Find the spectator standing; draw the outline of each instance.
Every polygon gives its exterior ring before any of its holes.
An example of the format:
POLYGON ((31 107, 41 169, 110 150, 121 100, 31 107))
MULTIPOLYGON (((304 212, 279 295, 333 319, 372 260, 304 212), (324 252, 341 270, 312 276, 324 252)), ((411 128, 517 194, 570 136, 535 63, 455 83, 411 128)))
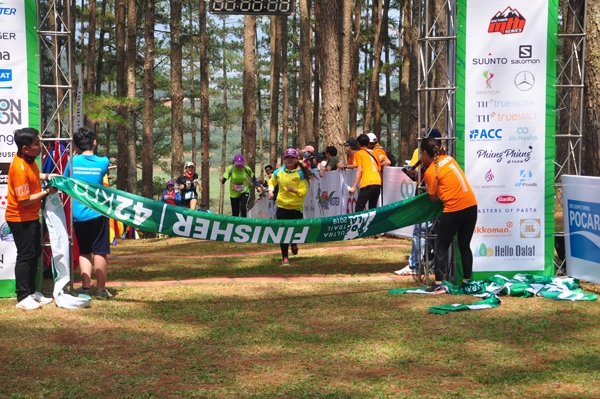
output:
POLYGON ((461 255, 463 271, 463 284, 471 278, 472 272, 473 255, 470 248, 470 242, 472 238, 477 219, 477 201, 474 193, 462 170, 452 156, 439 154, 441 150, 438 139, 429 137, 421 142, 421 159, 426 163, 430 164, 424 174, 424 179, 430 199, 434 201, 441 200, 445 206, 440 219, 435 252, 435 283, 428 290, 434 293, 446 293, 442 280, 447 275, 448 261, 448 249, 455 234, 457 235, 458 248, 461 255))
POLYGON ((310 145, 306 145, 300 152, 299 156, 301 157, 304 163, 305 167, 309 169, 311 168, 310 163, 309 156, 315 151, 314 147, 310 145))
POLYGON ((380 171, 382 172, 384 166, 390 166, 391 162, 387 155, 385 150, 379 143, 377 137, 374 133, 368 133, 369 140, 368 149, 372 151, 372 153, 377 159, 379 163, 380 167, 380 171))
MULTIPOLYGON (((308 190, 308 181, 313 175, 311 171, 304 166, 302 162, 298 160, 298 151, 293 148, 288 148, 284 153, 283 166, 275 171, 269 181, 269 199, 274 199, 274 189, 279 186, 279 193, 277 197, 277 208, 276 215, 278 220, 297 219, 303 219, 303 214, 304 198, 308 190)), ((283 265, 289 265, 289 243, 280 243, 283 265)), ((296 243, 291 245, 292 254, 296 255, 298 252, 298 247, 296 243)))
POLYGON ((247 217, 247 206, 250 190, 248 182, 251 180, 258 191, 260 191, 260 186, 251 168, 245 165, 245 160, 243 154, 235 154, 233 165, 230 165, 225 171, 220 181, 223 185, 228 179, 230 182, 230 199, 233 216, 238 216, 247 217))
POLYGON ((181 206, 181 196, 179 191, 175 190, 175 183, 172 179, 167 182, 166 189, 163 193, 160 199, 160 202, 165 203, 172 205, 181 206))
MULTIPOLYGON (((108 299, 113 296, 106 290, 107 272, 107 256, 110 252, 110 232, 108 218, 75 200, 73 204, 73 224, 79 247, 79 262, 82 282, 82 286, 74 292, 90 295, 92 268, 95 268, 96 282, 97 289, 96 298, 100 300, 108 299)), ((74 144, 79 152, 66 167, 66 176, 70 176, 72 167, 72 178, 96 184, 102 185, 105 176, 108 172, 109 164, 108 158, 95 155, 97 144, 94 132, 86 128, 79 128, 73 135, 74 144)))
POLYGON ((349 138, 343 145, 347 158, 347 162, 345 166, 340 160, 337 168, 338 170, 351 169, 356 168, 354 161, 354 155, 359 149, 357 139, 349 138))
POLYGON ((369 209, 376 209, 380 194, 382 183, 381 176, 379 172, 380 168, 377 158, 368 150, 369 138, 366 134, 361 134, 357 140, 360 149, 354 154, 354 163, 357 169, 355 180, 349 191, 349 195, 354 195, 359 184, 360 184, 360 189, 356 204, 355 211, 358 212, 364 210, 368 202, 369 209))
POLYGON ((51 303, 53 299, 44 297, 40 292, 36 292, 36 278, 38 259, 42 252, 39 212, 43 199, 51 193, 56 193, 58 189, 51 187, 42 190, 41 180, 50 181, 52 174, 40 173, 36 161, 41 151, 41 144, 38 130, 31 128, 23 128, 14 131, 14 140, 17 150, 9 169, 8 178, 7 208, 5 214, 5 219, 11 231, 17 251, 15 267, 15 275, 17 302, 16 308, 28 310, 36 309, 45 304, 51 303))
POLYGON ((337 156, 337 148, 333 146, 327 146, 325 152, 325 158, 326 162, 325 166, 321 171, 321 177, 323 177, 325 171, 328 171, 337 170, 339 159, 337 156))
POLYGON ((201 192, 201 187, 199 187, 198 175, 195 171, 195 166, 193 162, 186 162, 184 173, 176 179, 176 183, 180 191, 181 199, 181 205, 186 208, 196 210, 198 201, 198 193, 196 190, 197 187, 201 192))

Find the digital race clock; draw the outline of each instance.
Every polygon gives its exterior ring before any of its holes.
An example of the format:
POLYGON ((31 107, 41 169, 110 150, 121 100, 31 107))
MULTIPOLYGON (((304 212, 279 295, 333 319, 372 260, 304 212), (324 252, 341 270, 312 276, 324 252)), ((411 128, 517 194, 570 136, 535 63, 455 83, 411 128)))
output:
POLYGON ((209 11, 214 14, 240 14, 263 15, 289 15, 293 12, 295 0, 210 0, 209 11))

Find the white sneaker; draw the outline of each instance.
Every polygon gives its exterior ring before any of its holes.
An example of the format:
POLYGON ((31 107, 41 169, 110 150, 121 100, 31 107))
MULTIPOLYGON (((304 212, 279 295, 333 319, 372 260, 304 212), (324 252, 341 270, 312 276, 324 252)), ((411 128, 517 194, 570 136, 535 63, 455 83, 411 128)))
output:
POLYGON ((44 296, 39 292, 35 292, 35 293, 30 295, 35 301, 42 305, 45 305, 50 303, 53 302, 53 298, 49 298, 44 296))
POLYGON ((16 308, 20 309, 31 310, 41 308, 41 304, 36 301, 35 300, 32 296, 29 296, 24 299, 18 303, 17 302, 16 308))

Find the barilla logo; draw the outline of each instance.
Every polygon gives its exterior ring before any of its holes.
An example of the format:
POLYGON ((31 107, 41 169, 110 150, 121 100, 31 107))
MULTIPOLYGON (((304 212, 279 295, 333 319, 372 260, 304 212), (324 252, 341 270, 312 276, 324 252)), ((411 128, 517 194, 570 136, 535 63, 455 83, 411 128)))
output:
POLYGON ((490 21, 488 29, 488 33, 492 33, 511 34, 522 33, 524 30, 526 19, 521 15, 519 11, 508 6, 503 12, 498 11, 490 21))
POLYGON ((516 202, 516 197, 515 197, 511 195, 500 195, 494 199, 495 202, 499 204, 511 204, 515 202, 516 202))

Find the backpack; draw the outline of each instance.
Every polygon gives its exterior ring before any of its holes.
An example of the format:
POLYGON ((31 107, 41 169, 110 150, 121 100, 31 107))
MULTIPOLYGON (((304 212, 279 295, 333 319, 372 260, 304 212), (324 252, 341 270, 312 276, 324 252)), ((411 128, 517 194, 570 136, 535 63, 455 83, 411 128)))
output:
POLYGON ((391 164, 390 166, 396 166, 397 162, 397 161, 394 155, 386 148, 382 146, 382 147, 384 150, 388 159, 390 160, 391 164))

